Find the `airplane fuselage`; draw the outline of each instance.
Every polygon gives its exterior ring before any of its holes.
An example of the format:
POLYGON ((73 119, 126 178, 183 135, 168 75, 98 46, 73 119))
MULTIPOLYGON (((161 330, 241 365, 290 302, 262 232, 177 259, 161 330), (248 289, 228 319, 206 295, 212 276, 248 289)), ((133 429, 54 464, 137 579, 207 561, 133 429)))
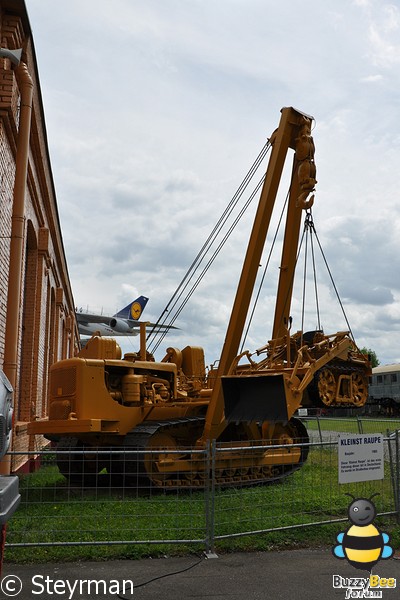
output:
POLYGON ((130 331, 122 333, 123 332, 116 332, 114 329, 107 325, 102 323, 85 324, 79 323, 79 332, 81 336, 92 336, 95 332, 99 332, 103 336, 136 336, 140 333, 138 329, 133 329, 130 331))

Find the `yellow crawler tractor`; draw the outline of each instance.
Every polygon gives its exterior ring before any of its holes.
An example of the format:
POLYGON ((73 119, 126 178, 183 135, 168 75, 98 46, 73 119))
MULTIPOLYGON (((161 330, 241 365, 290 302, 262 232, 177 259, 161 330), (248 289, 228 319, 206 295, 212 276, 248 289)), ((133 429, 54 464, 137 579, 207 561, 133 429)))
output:
POLYGON ((110 472, 123 470, 126 479, 146 476, 156 486, 201 486, 207 474, 207 467, 196 452, 213 440, 236 450, 218 452, 216 465, 217 485, 237 485, 241 481, 247 484, 268 481, 285 476, 302 465, 307 456, 307 432, 302 423, 292 415, 301 407, 322 406, 361 407, 367 400, 370 365, 366 356, 361 354, 347 331, 326 335, 321 331, 290 333, 290 305, 302 215, 313 205, 316 180, 313 139, 311 135, 312 117, 290 107, 282 109, 280 123, 270 139, 272 149, 218 367, 207 374, 203 348, 188 346, 182 350, 169 348, 164 359, 157 363, 147 351, 145 325, 142 325, 140 351, 123 356, 115 340, 94 336, 76 357, 56 362, 50 370, 48 419, 31 421, 28 426, 28 433, 42 435, 56 442, 59 449, 71 451, 59 455, 59 468, 67 476, 92 476, 105 469, 110 472), (271 340, 252 355, 248 352, 237 355, 288 149, 294 149, 294 155, 274 322, 271 340))

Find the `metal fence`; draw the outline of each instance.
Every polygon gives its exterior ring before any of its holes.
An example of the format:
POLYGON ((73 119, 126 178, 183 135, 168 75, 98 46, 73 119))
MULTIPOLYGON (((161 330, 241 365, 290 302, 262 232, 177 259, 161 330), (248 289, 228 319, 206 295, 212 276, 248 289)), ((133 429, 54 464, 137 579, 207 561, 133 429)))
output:
MULTIPOLYGON (((180 450, 170 450, 161 456, 159 450, 149 450, 145 454, 134 451, 103 451, 86 456, 87 472, 75 471, 74 451, 59 453, 63 472, 70 470, 70 482, 61 474, 56 464, 57 455, 54 450, 37 451, 29 456, 31 460, 40 460, 40 468, 34 472, 20 476, 21 505, 8 524, 6 547, 6 560, 32 556, 35 547, 45 549, 49 558, 62 557, 68 546, 92 547, 92 556, 96 557, 96 550, 124 545, 128 556, 133 554, 133 547, 177 545, 199 547, 209 553, 220 547, 229 546, 236 538, 259 535, 347 521, 348 494, 367 497, 379 493, 374 501, 379 515, 399 517, 399 451, 400 431, 387 431, 384 438, 385 475, 382 480, 349 484, 338 484, 337 431, 331 431, 327 420, 312 423, 307 419, 311 442, 299 446, 309 455, 301 468, 291 465, 286 467, 290 474, 285 475, 278 469, 263 472, 275 481, 268 484, 259 484, 250 466, 257 451, 266 450, 255 445, 245 448, 231 448, 214 443, 203 450, 194 450, 184 458, 191 463, 191 470, 172 480, 161 479, 151 486, 142 476, 143 461, 151 459, 153 452, 166 461, 180 450), (229 468, 229 459, 239 451, 243 455, 242 468, 229 468), (98 466, 105 464, 104 473, 93 475, 98 466), (221 456, 224 466, 221 470, 221 456)), ((364 433, 372 426, 370 422, 362 424, 364 433)), ((275 445, 276 451, 287 449, 283 445, 275 445)))
MULTIPOLYGON (((394 431, 400 430, 400 419, 391 418, 385 419, 386 418, 375 419, 368 417, 362 417, 358 415, 350 418, 342 417, 331 417, 315 415, 313 416, 304 417, 301 419, 304 423, 309 431, 313 432, 318 431, 318 439, 321 441, 330 437, 337 435, 338 431, 345 433, 361 434, 366 433, 380 432, 389 434, 394 431)), ((316 439, 314 434, 313 439, 316 439)))

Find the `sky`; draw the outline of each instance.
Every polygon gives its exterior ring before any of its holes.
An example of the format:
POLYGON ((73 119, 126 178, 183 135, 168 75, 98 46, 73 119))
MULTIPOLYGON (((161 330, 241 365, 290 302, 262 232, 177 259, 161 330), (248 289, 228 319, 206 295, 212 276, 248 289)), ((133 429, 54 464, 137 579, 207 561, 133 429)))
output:
MULTIPOLYGON (((262 148, 278 125, 281 107, 292 106, 314 117, 313 132, 318 181, 313 209, 314 226, 357 345, 373 349, 381 364, 400 362, 400 208, 399 196, 400 116, 400 3, 379 0, 131 0, 26 0, 35 46, 52 169, 72 290, 77 307, 112 314, 141 294, 150 297, 143 318, 157 321, 262 148)), ((257 203, 256 197, 174 323, 177 327, 161 343, 155 357, 161 360, 167 347, 203 346, 207 365, 219 359, 257 203)), ((300 260, 292 304, 293 332, 301 328, 303 303, 305 307, 304 330, 322 327, 327 334, 348 328, 323 259, 316 257, 319 318, 311 282, 302 301, 303 267, 300 260)), ((270 262, 244 348, 254 351, 271 338, 279 259, 279 249, 270 262)), ((121 342, 124 352, 137 348, 138 337, 121 342)), ((258 280, 266 264, 272 237, 270 231, 258 280)), ((288 187, 284 173, 280 195, 284 200, 288 187)), ((312 279, 309 266, 306 280, 312 279)))

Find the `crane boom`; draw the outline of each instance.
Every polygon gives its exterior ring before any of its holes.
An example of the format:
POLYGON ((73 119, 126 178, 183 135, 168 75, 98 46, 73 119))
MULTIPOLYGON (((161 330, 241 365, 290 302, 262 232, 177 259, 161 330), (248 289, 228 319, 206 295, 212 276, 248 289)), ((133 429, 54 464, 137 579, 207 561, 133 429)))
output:
MULTIPOLYGON (((203 440, 216 438, 223 422, 224 404, 221 377, 226 376, 238 352, 262 254, 288 150, 298 148, 301 157, 304 153, 305 146, 313 148, 310 138, 311 125, 313 118, 291 107, 281 109, 281 117, 279 125, 271 137, 272 150, 244 262, 218 367, 218 371, 206 416, 203 440)), ((301 180, 302 173, 297 164, 293 171, 290 194, 289 208, 284 247, 285 255, 285 268, 281 270, 280 288, 278 292, 274 330, 278 329, 277 320, 283 310, 288 313, 289 308, 285 300, 291 290, 290 272, 293 271, 302 209, 308 206, 304 196, 306 190, 301 180)), ((295 156, 295 163, 300 161, 295 156)))

